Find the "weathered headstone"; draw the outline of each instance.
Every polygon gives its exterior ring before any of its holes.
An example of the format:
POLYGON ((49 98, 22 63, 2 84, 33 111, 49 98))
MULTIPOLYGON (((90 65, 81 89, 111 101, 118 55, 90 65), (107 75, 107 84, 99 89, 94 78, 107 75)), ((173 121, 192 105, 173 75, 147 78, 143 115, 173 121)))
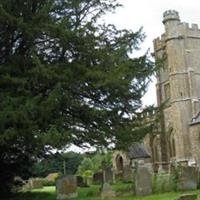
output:
POLYGON ((78 196, 77 189, 77 183, 76 176, 70 175, 68 175, 58 180, 56 185, 57 199, 58 200, 63 200, 67 199, 76 198, 78 196))
POLYGON ((39 189, 43 187, 43 180, 38 178, 32 178, 34 179, 30 179, 28 180, 28 184, 30 188, 31 189, 39 189))
POLYGON ((104 183, 101 190, 101 197, 102 199, 115 197, 116 195, 114 191, 112 189, 111 185, 108 183, 104 183))
POLYGON ((184 194, 180 196, 176 199, 174 200, 197 200, 197 194, 184 194))
POLYGON ((149 168, 147 168, 143 166, 138 166, 137 171, 136 169, 135 182, 135 192, 137 196, 143 196, 152 194, 152 178, 151 174, 148 169, 149 168))
POLYGON ((93 177, 93 183, 96 184, 103 184, 103 172, 98 172, 94 174, 93 177))
POLYGON ((92 185, 93 181, 93 177, 85 177, 85 184, 88 186, 92 185))
POLYGON ((133 179, 133 168, 132 170, 131 166, 127 165, 125 165, 123 169, 123 181, 128 182, 132 181, 133 179))
POLYGON ((111 168, 109 167, 108 167, 104 169, 103 172, 103 182, 106 183, 106 182, 109 183, 113 183, 113 172, 111 168))
POLYGON ((163 173, 155 173, 153 176, 153 192, 157 193, 161 193, 166 192, 174 191, 175 187, 176 187, 175 184, 174 178, 173 174, 165 172, 161 172, 163 173))
POLYGON ((188 166, 186 167, 187 166, 183 166, 179 167, 179 168, 177 184, 177 190, 180 191, 194 190, 197 189, 198 175, 198 173, 197 168, 188 166))

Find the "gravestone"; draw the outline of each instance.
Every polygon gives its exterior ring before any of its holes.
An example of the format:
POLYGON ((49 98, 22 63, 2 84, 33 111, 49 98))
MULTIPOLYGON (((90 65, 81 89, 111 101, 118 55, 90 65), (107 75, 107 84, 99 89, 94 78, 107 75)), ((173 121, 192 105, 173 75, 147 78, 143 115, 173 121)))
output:
POLYGON ((86 186, 91 186, 93 183, 93 177, 85 177, 84 179, 86 186))
POLYGON ((43 188, 43 180, 38 178, 32 178, 34 179, 29 179, 28 181, 28 185, 30 189, 38 189, 43 188))
POLYGON ((111 185, 108 183, 104 183, 101 190, 101 197, 102 199, 115 197, 116 195, 114 191, 112 189, 111 185))
POLYGON ((153 176, 153 192, 157 193, 161 193, 166 192, 174 191, 175 187, 176 187, 176 183, 175 183, 173 174, 165 172, 158 172, 160 173, 155 173, 153 176))
POLYGON ((137 196, 143 196, 152 194, 152 176, 148 169, 144 166, 138 166, 137 171, 136 169, 135 180, 135 192, 137 196))
POLYGON ((184 194, 180 196, 176 199, 174 200, 197 200, 197 194, 184 194))
POLYGON ((98 172, 94 174, 93 177, 93 183, 96 184, 102 184, 103 182, 103 172, 98 172))
POLYGON ((109 183, 113 183, 113 175, 114 177, 112 169, 109 167, 108 167, 104 169, 103 172, 103 182, 106 183, 106 182, 109 183))
POLYGON ((123 181, 126 182, 131 182, 133 179, 133 168, 132 170, 131 166, 127 165, 125 165, 123 169, 123 181))
POLYGON ((178 175, 177 186, 177 190, 180 191, 194 190, 197 189, 198 175, 198 173, 197 168, 189 166, 183 166, 179 167, 178 175))
POLYGON ((58 200, 63 200, 67 199, 76 198, 78 196, 77 189, 77 183, 76 176, 70 175, 68 175, 58 180, 56 185, 57 199, 58 200))

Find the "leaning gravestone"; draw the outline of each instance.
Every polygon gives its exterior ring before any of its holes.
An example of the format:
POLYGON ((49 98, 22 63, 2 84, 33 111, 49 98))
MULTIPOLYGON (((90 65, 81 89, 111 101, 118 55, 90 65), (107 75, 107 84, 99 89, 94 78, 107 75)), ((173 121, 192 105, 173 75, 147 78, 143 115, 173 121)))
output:
POLYGON ((197 200, 197 194, 184 194, 180 196, 176 199, 174 200, 197 200))
POLYGON ((177 190, 180 191, 194 190, 197 189, 198 176, 198 172, 196 167, 186 166, 181 166, 179 169, 177 184, 177 190))
POLYGON ((143 196, 152 194, 152 178, 151 174, 148 169, 144 166, 138 166, 137 171, 136 169, 135 182, 135 192, 137 196, 143 196))
POLYGON ((108 183, 104 183, 101 190, 101 198, 103 199, 108 198, 109 199, 116 196, 115 192, 113 191, 111 185, 108 183))
POLYGON ((76 198, 78 196, 77 189, 77 183, 76 176, 70 175, 68 175, 58 180, 56 185, 57 199, 58 200, 63 200, 67 199, 76 198))

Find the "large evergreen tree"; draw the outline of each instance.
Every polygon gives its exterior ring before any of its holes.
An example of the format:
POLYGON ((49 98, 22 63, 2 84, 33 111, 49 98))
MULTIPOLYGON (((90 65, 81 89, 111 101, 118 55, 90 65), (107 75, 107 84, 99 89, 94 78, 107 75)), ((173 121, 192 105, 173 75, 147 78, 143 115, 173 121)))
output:
POLYGON ((146 55, 136 58, 131 58, 130 54, 137 50, 144 37, 141 31, 135 32, 124 30, 119 30, 113 25, 98 24, 99 18, 108 11, 113 11, 119 6, 116 0, 0 0, 0 163, 0 191, 8 189, 11 181, 15 175, 24 174, 28 165, 32 159, 42 155, 51 148, 60 148, 68 144, 83 145, 87 144, 94 145, 108 145, 108 143, 114 143, 119 146, 126 145, 134 139, 142 136, 144 132, 137 128, 141 123, 135 119, 137 115, 137 111, 141 106, 141 98, 146 90, 146 87, 153 69, 146 55))

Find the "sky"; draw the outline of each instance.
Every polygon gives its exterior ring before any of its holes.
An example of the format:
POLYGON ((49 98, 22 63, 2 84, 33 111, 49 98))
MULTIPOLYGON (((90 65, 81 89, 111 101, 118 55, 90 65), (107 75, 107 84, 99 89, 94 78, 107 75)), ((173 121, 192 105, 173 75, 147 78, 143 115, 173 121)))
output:
MULTIPOLYGON (((146 36, 145 40, 141 46, 141 51, 146 53, 146 50, 150 48, 150 51, 153 52, 153 40, 161 35, 164 31, 164 27, 162 23, 163 12, 167 10, 175 10, 179 12, 179 15, 182 22, 195 23, 200 26, 200 17, 199 13, 200 9, 200 0, 117 0, 124 6, 117 9, 115 14, 110 14, 106 16, 106 22, 113 23, 119 28, 123 28, 130 29, 136 31, 141 27, 143 27, 143 30, 146 36)), ((156 104, 156 91, 155 87, 156 81, 154 77, 153 80, 148 89, 147 94, 143 98, 143 105, 149 105, 156 104)))
MULTIPOLYGON (((117 0, 124 6, 117 9, 115 14, 110 14, 105 16, 105 22, 115 24, 119 28, 124 28, 136 31, 142 26, 143 30, 146 35, 146 38, 141 47, 141 51, 144 52, 150 48, 150 51, 153 52, 153 40, 161 35, 164 31, 164 27, 162 23, 163 12, 167 10, 175 10, 179 12, 179 15, 182 22, 195 23, 200 26, 200 14, 199 16, 200 8, 200 0, 117 0)), ((156 91, 155 87, 156 81, 153 77, 153 81, 150 85, 146 94, 143 98, 143 106, 148 105, 152 105, 152 104, 156 105, 156 91)), ((72 146, 67 150, 73 150, 79 152, 83 152, 84 150, 77 147, 72 146)))

